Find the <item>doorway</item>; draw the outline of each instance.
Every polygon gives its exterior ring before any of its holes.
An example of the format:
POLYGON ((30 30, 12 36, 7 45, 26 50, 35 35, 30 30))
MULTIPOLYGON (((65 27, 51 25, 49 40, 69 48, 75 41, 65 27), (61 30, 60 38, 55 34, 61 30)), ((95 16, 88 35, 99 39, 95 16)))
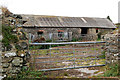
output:
POLYGON ((86 27, 82 28, 81 29, 81 34, 87 34, 88 30, 88 28, 84 28, 86 27))

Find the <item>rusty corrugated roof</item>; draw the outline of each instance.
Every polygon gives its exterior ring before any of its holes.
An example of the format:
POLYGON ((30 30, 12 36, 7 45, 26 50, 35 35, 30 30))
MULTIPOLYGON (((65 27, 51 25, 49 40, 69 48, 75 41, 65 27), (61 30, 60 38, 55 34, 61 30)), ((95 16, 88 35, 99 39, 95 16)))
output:
POLYGON ((56 16, 49 16, 35 15, 22 15, 23 19, 27 20, 28 21, 24 24, 22 25, 25 27, 35 27, 33 26, 42 27, 91 27, 95 28, 93 27, 98 28, 116 28, 114 24, 112 22, 105 18, 97 18, 83 17, 70 17, 56 16))

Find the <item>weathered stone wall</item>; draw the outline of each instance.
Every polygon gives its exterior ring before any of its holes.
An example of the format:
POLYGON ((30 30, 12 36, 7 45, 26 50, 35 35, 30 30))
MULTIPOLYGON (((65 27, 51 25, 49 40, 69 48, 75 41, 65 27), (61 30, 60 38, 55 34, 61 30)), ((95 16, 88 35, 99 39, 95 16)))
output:
POLYGON ((112 64, 110 63, 118 62, 119 49, 118 48, 118 33, 114 34, 107 34, 104 36, 104 40, 107 42, 106 45, 106 59, 107 63, 112 64))
POLYGON ((24 30, 21 28, 18 29, 18 25, 20 25, 22 20, 20 17, 19 19, 20 15, 18 18, 18 15, 10 14, 10 15, 6 17, 7 16, 3 15, 2 24, 6 25, 8 27, 14 28, 13 31, 11 31, 13 35, 16 35, 18 39, 18 42, 16 43, 10 43, 9 42, 10 46, 7 51, 5 46, 2 46, 2 49, 0 53, 1 55, 1 59, 3 60, 0 60, 2 64, 2 72, 1 70, 3 77, 11 76, 15 76, 20 72, 23 67, 29 68, 27 67, 29 67, 29 63, 28 63, 30 58, 30 54, 27 48, 28 48, 28 39, 26 35, 25 34, 24 30))
MULTIPOLYGON (((70 40, 72 40, 72 38, 79 39, 81 36, 81 28, 24 28, 25 32, 35 34, 33 35, 38 35, 35 33, 39 30, 44 30, 44 36, 46 40, 49 40, 49 33, 56 33, 56 35, 54 35, 54 38, 58 38, 57 34, 58 32, 58 30, 64 30, 64 32, 69 32, 73 33, 69 35, 70 40)), ((97 39, 97 35, 96 30, 97 29, 91 28, 89 29, 88 30, 88 35, 93 35, 94 37, 93 36, 94 39, 92 40, 96 40, 97 39)), ((90 37, 91 39, 91 36, 86 36, 89 38, 90 37)))
POLYGON ((23 67, 29 68, 27 67, 29 67, 29 63, 28 63, 30 58, 30 54, 27 49, 28 45, 27 42, 28 42, 27 38, 25 39, 24 40, 25 36, 26 35, 23 36, 24 31, 22 32, 21 32, 22 30, 21 28, 21 31, 17 31, 17 33, 18 33, 22 33, 19 35, 17 34, 19 39, 19 42, 15 44, 18 46, 19 46, 17 50, 15 47, 15 45, 12 45, 12 49, 10 51, 6 51, 2 52, 2 74, 8 76, 14 76, 18 74, 21 70, 23 67), (22 35, 23 37, 23 38, 21 37, 22 35))

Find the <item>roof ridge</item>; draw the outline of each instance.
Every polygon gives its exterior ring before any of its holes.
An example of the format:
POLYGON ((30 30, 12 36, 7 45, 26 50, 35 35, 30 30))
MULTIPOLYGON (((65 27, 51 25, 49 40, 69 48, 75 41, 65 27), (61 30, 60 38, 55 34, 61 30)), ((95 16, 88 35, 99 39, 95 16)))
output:
MULTIPOLYGON (((35 16, 48 17, 63 17, 72 18, 70 17, 77 18, 101 18, 102 20, 102 17, 86 17, 74 16, 62 16, 50 15, 41 15, 29 14, 19 14, 17 15, 26 16, 35 16)), ((105 19, 104 17, 103 19, 105 19)))

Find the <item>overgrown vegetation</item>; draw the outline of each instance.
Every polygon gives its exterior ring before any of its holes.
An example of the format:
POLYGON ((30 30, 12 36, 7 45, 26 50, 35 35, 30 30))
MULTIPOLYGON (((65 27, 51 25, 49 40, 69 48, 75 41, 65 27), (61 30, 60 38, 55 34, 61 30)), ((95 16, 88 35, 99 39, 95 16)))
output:
POLYGON ((118 74, 118 64, 117 63, 115 64, 114 62, 114 64, 107 66, 107 69, 103 76, 106 77, 112 77, 119 76, 120 74, 118 74))
POLYGON ((9 26, 7 26, 3 24, 2 27, 2 33, 3 37, 2 42, 5 47, 7 47, 12 43, 17 43, 18 41, 18 40, 17 36, 12 34, 12 32, 13 28, 9 26))
POLYGON ((107 51, 102 51, 102 55, 99 57, 105 59, 105 52, 107 51))
POLYGON ((20 80, 27 79, 25 80, 30 79, 32 78, 34 80, 33 78, 45 78, 47 76, 44 76, 44 72, 37 71, 33 71, 30 69, 26 69, 25 67, 23 68, 22 69, 19 74, 16 75, 18 76, 7 76, 9 77, 4 80, 10 80, 8 79, 13 80, 20 80))
POLYGON ((72 41, 74 42, 83 40, 81 39, 83 38, 78 38, 77 40, 77 38, 73 38, 72 41))
POLYGON ((102 39, 101 38, 102 33, 100 31, 97 35, 98 37, 97 41, 98 39, 98 41, 102 39))
MULTIPOLYGON (((33 49, 49 49, 50 47, 50 45, 40 45, 36 46, 32 46, 28 47, 32 50, 33 49)), ((60 44, 56 45, 51 45, 51 47, 54 47, 65 46, 64 44, 60 45, 62 44, 58 45, 60 44)))
POLYGON ((95 76, 96 77, 119 77, 120 75, 118 71, 118 67, 119 68, 117 63, 114 63, 112 64, 107 65, 104 67, 100 69, 103 70, 101 69, 105 70, 105 69, 107 70, 103 72, 105 73, 95 76))

